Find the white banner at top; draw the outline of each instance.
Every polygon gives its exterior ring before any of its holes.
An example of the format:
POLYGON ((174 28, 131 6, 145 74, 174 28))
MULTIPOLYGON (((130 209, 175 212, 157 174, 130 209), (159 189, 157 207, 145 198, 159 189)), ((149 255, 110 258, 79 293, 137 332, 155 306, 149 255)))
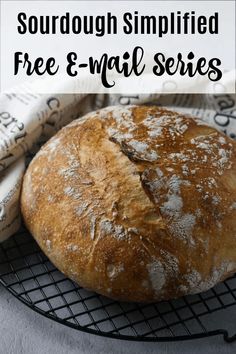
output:
POLYGON ((1 59, 0 66, 1 92, 8 90, 14 93, 14 87, 23 82, 38 82, 35 86, 37 93, 116 93, 125 92, 129 94, 174 93, 235 93, 235 42, 235 1, 197 1, 1 1, 1 59))

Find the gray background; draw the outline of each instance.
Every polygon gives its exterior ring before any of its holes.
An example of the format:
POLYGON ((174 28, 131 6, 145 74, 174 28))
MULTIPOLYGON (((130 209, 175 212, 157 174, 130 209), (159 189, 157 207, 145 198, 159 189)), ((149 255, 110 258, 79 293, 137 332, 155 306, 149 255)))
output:
MULTIPOLYGON (((75 353, 92 354, 116 354, 120 353, 139 354, 149 354, 153 353, 170 354, 193 354, 197 353, 210 354, 221 354, 236 353, 236 343, 226 344, 221 336, 182 342, 164 343, 152 343, 130 342, 104 338, 93 335, 80 332, 66 327, 46 318, 41 315, 34 312, 15 298, 6 290, 0 285, 0 354, 48 354, 71 354, 75 353)), ((220 326, 224 323, 228 323, 228 328, 231 334, 236 333, 236 315, 235 306, 228 309, 214 314, 214 320, 218 321, 220 326)))

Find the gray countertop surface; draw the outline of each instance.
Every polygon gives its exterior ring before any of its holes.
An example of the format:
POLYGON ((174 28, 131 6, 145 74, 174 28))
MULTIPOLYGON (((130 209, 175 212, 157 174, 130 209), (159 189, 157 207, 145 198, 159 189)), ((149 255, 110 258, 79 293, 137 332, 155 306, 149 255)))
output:
MULTIPOLYGON (((200 353, 209 354, 219 354, 236 353, 236 342, 229 344, 224 342, 222 336, 187 341, 183 342, 161 343, 151 343, 133 342, 110 339, 80 332, 66 327, 46 318, 30 309, 10 294, 4 287, 0 286, 0 354, 16 354, 20 353, 35 354, 45 354, 49 353, 66 354, 80 353, 89 354, 105 353, 114 354, 122 353, 137 354, 141 353, 146 354, 156 353, 169 354, 173 353, 190 354, 200 353)), ((232 335, 236 330, 236 309, 232 307, 226 310, 218 312, 218 316, 214 316, 214 320, 221 322, 228 321, 228 329, 232 335)))

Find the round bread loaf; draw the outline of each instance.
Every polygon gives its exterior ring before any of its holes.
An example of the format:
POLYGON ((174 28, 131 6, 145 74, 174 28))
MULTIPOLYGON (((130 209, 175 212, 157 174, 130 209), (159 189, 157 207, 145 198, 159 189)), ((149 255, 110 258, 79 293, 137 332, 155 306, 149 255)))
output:
POLYGON ((157 107, 137 106, 117 106, 90 113, 66 126, 44 145, 31 162, 24 177, 21 201, 22 213, 26 225, 44 252, 59 270, 82 286, 112 298, 126 301, 149 302, 164 300, 207 290, 236 271, 236 143, 215 129, 196 119, 157 107))

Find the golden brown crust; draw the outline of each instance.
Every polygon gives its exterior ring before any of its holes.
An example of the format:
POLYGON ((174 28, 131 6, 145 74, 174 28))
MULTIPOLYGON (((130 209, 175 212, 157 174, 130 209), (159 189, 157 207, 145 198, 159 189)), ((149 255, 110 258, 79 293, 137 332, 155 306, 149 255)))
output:
POLYGON ((65 127, 44 146, 32 161, 24 177, 21 202, 22 212, 26 225, 45 253, 62 272, 83 286, 113 298, 128 301, 140 301, 151 302, 206 290, 236 271, 236 143, 213 128, 196 119, 157 107, 127 106, 123 107, 111 107, 89 114, 65 127))

